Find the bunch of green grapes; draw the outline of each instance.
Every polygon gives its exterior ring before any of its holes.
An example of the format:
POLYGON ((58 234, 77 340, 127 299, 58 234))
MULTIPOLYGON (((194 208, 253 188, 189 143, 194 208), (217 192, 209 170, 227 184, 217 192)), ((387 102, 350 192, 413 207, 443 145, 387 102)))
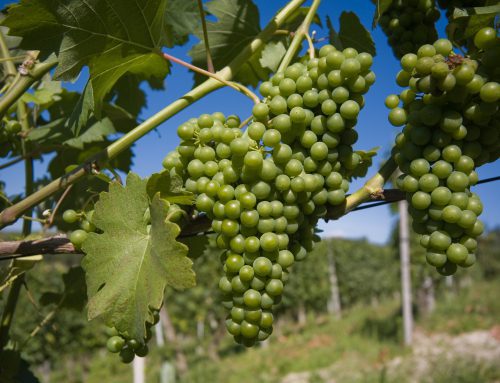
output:
POLYGON ((437 39, 437 33, 434 24, 440 17, 440 13, 435 4, 435 0, 395 0, 384 14, 380 18, 379 22, 384 32, 388 37, 388 41, 396 57, 400 58, 407 53, 416 52, 419 46, 433 41, 437 39))
POLYGON ((80 229, 72 231, 69 237, 70 241, 75 247, 76 249, 80 249, 87 236, 89 232, 95 232, 96 228, 91 222, 94 211, 92 210, 85 212, 78 212, 72 209, 69 209, 64 212, 62 217, 64 221, 69 224, 80 223, 80 229))
MULTIPOLYGON (((427 250, 427 261, 443 275, 453 274, 458 266, 470 267, 475 261, 476 238, 483 232, 483 224, 478 218, 483 208, 479 197, 469 189, 478 182, 476 167, 487 162, 497 160, 500 152, 500 115, 499 111, 500 85, 490 77, 493 72, 478 61, 453 54, 451 41, 439 39, 432 45, 422 45, 416 54, 406 54, 401 60, 402 71, 397 76, 398 85, 409 87, 397 95, 391 95, 386 98, 386 106, 390 108, 389 121, 396 126, 404 126, 403 131, 397 136, 393 154, 402 172, 397 184, 400 189, 406 192, 415 232, 422 234, 421 243, 427 250)), ((480 52, 479 61, 492 49, 498 47, 499 39, 487 29, 479 31, 475 38, 475 43, 480 52)))
POLYGON ((225 325, 237 342, 250 346, 269 337, 273 328, 273 306, 280 302, 290 269, 295 262, 303 260, 318 239, 315 230, 318 219, 327 215, 327 207, 344 204, 350 178, 362 159, 351 147, 358 140, 354 128, 357 116, 364 103, 363 95, 376 78, 371 70, 372 56, 349 48, 342 52, 329 45, 319 51, 320 58, 294 64, 261 85, 260 90, 265 100, 253 107, 253 121, 244 133, 239 128, 240 120, 230 115, 226 120, 222 114, 203 115, 180 126, 177 132, 182 141, 177 150, 168 154, 163 163, 166 168, 183 176, 186 189, 196 194, 196 208, 212 219, 212 228, 217 234, 217 246, 224 250, 222 257, 225 274, 218 283, 223 295, 223 303, 230 311, 225 325))
POLYGON ((118 353, 122 362, 125 363, 131 363, 135 357, 135 356, 144 357, 148 354, 149 350, 147 343, 152 338, 152 332, 151 327, 159 322, 159 311, 153 311, 153 323, 146 322, 146 337, 143 339, 134 339, 123 333, 121 333, 114 327, 106 327, 106 334, 108 338, 106 345, 109 352, 114 353, 118 353))
POLYGON ((197 210, 212 219, 212 228, 217 234, 216 244, 222 250, 221 259, 224 265, 225 276, 220 279, 219 286, 223 294, 223 303, 230 311, 227 321, 228 331, 241 343, 251 347, 257 340, 264 340, 271 334, 273 321, 271 307, 279 302, 287 274, 286 270, 294 261, 294 256, 287 250, 289 243, 288 233, 294 230, 294 220, 298 215, 298 211, 292 211, 278 200, 272 182, 279 174, 272 158, 265 158, 267 154, 255 141, 241 131, 239 118, 235 116, 226 117, 218 112, 212 115, 204 114, 181 125, 177 132, 182 141, 177 150, 167 155, 163 163, 165 167, 183 176, 186 190, 193 192, 197 196, 195 204, 197 210))

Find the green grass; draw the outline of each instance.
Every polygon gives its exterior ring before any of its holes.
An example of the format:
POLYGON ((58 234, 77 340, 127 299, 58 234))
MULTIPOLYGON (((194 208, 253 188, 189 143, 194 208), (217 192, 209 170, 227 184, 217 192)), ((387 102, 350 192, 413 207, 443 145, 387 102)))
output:
MULTIPOLYGON (((388 383, 405 382, 412 373, 413 364, 410 351, 401 346, 401 322, 399 302, 395 300, 385 300, 378 306, 356 306, 345 312, 342 319, 338 320, 325 316, 313 318, 303 329, 294 324, 285 324, 278 333, 272 335, 268 348, 258 347, 248 350, 235 346, 230 338, 226 337, 219 350, 222 360, 215 362, 203 356, 196 356, 194 352, 186 352, 189 359, 189 371, 178 383, 244 383, 248 382, 279 383, 288 373, 310 372, 309 383, 319 383, 329 380, 322 377, 334 377, 336 383, 388 383), (388 362, 399 356, 404 358, 400 368, 389 372, 384 369, 388 362)), ((500 291, 500 281, 477 283, 461 290, 458 294, 446 293, 438 298, 436 310, 430 317, 421 319, 416 325, 426 333, 447 333, 452 335, 479 329, 488 329, 500 324, 500 304, 496 292, 500 291)), ((436 358, 431 361, 430 373, 420 378, 417 383, 485 383, 500 380, 500 370, 499 366, 479 363, 473 360, 436 358)), ((94 358, 89 372, 82 382, 91 383, 114 383, 131 381, 131 367, 119 364, 117 356, 104 352, 94 358)), ((147 382, 157 382, 160 363, 159 351, 154 349, 147 361, 147 382)))
POLYGON ((457 293, 453 293, 449 292, 440 297, 437 307, 430 317, 420 324, 425 328, 431 331, 455 334, 480 329, 487 329, 500 324, 500 300, 498 294, 500 291, 500 280, 486 282, 476 282, 472 285, 462 289, 457 293))

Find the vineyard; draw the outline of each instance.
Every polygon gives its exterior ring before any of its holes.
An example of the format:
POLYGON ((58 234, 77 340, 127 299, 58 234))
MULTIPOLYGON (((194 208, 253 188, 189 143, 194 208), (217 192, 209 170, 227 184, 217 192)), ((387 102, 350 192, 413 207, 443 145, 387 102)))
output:
MULTIPOLYGON (((420 316, 432 319, 434 288, 443 296, 451 295, 450 282, 466 288, 473 280, 483 287, 498 275, 498 231, 486 232, 481 213, 495 216, 496 206, 483 204, 477 189, 500 178, 480 176, 500 155, 500 39, 498 35, 499 5, 494 1, 378 0, 361 5, 363 16, 319 0, 290 0, 271 15, 267 5, 249 0, 119 0, 21 0, 4 8, 0 17, 0 185, 0 382, 34 382, 33 368, 49 382, 46 367, 79 363, 67 355, 85 350, 79 372, 88 377, 90 352, 109 351, 106 360, 128 364, 148 357, 158 362, 153 371, 165 381, 199 381, 196 369, 189 372, 186 364, 205 365, 193 356, 205 354, 217 364, 223 352, 237 352, 281 342, 290 316, 297 317, 304 335, 321 327, 324 310, 340 320, 340 307, 351 307, 353 319, 363 311, 360 325, 341 324, 352 335, 353 351, 360 333, 392 338, 385 348, 375 347, 387 366, 406 366, 381 356, 397 349, 392 342, 411 343, 412 289, 418 293, 420 316), (339 221, 352 212, 396 202, 400 218, 390 246, 375 246, 363 241, 321 240, 323 222, 339 221), (383 34, 383 43, 399 62, 400 70, 388 73, 400 92, 376 95, 388 126, 369 126, 373 138, 381 139, 367 148, 358 147, 366 128, 358 123, 368 107, 370 89, 378 80, 374 65, 382 48, 374 38, 375 31, 383 34), (140 139, 174 129, 177 137, 156 167, 163 169, 145 177, 131 170, 137 158, 150 159, 151 149, 139 146, 140 139), (393 309, 402 279, 402 313, 373 320, 358 306, 381 301, 393 309), (177 67, 194 73, 192 89, 183 95, 174 87, 177 67), (397 130, 390 152, 381 153, 382 137, 391 135, 390 124, 397 130), (303 330, 308 311, 319 316, 303 330), (369 9, 372 25, 361 22, 369 9), (12 193, 12 185, 21 183, 21 193, 12 193), (226 95, 210 102, 210 93, 226 95), (200 344, 193 347, 194 332, 200 344), (169 120, 183 118, 174 126, 169 120), (404 335, 397 330, 403 321, 404 335)), ((367 371, 369 378, 384 381, 385 368, 367 371)), ((486 329, 499 323, 478 319, 477 328, 486 329)), ((481 370, 485 381, 499 372, 489 368, 481 370)), ((488 301, 486 318, 499 307, 488 301)), ((386 373, 397 381, 397 367, 386 373)), ((261 381, 277 379, 276 370, 261 381)), ((367 353, 365 363, 379 363, 367 353)), ((213 382, 223 379, 213 370, 213 382)))

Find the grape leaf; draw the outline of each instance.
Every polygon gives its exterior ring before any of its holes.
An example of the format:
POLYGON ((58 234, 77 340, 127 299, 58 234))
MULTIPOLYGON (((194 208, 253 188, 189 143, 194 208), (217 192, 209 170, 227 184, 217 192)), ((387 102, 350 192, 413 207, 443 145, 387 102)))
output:
POLYGON ((350 47, 354 48, 360 52, 366 52, 374 56, 376 55, 376 49, 372 37, 368 31, 361 23, 357 15, 352 12, 347 12, 343 11, 340 17, 340 28, 338 36, 344 47, 350 47))
POLYGON ((209 244, 209 237, 206 235, 200 234, 202 235, 196 235, 188 237, 180 238, 180 242, 184 243, 189 249, 188 258, 195 259, 199 257, 204 253, 207 248, 209 244))
MULTIPOLYGON (((260 31, 259 11, 252 0, 212 0, 205 4, 209 13, 217 18, 217 22, 207 21, 207 26, 210 51, 216 71, 228 64, 260 31)), ((258 59, 261 53, 256 53, 251 59, 246 62, 235 76, 235 80, 247 85, 256 86, 259 81, 267 77, 268 73, 260 64, 258 59)), ((192 48, 189 53, 195 66, 206 68, 206 51, 201 30, 197 30, 195 34, 201 41, 192 48)), ((201 83, 204 79, 203 75, 194 73, 195 84, 201 83)))
POLYGON ((326 19, 326 23, 329 33, 329 41, 331 45, 332 45, 339 50, 343 50, 344 48, 342 42, 339 37, 339 36, 334 27, 329 16, 327 14, 326 19))
POLYGON ((166 0, 88 0, 84 1, 78 0, 22 0, 8 8, 8 15, 1 23, 10 29, 9 34, 22 37, 21 48, 41 50, 41 57, 46 57, 51 53, 56 53, 59 61, 54 74, 54 79, 67 80, 75 79, 84 65, 88 65, 96 115, 99 116, 101 106, 104 97, 120 77, 127 73, 133 73, 145 78, 163 78, 168 74, 169 64, 158 53, 165 42, 165 20, 166 0))
POLYGON ((40 87, 39 87, 32 93, 24 93, 21 98, 24 102, 29 103, 33 103, 37 105, 39 110, 47 109, 54 103, 60 100, 62 91, 61 83, 58 81, 43 81, 40 87))
POLYGON ((454 10, 446 30, 449 37, 452 41, 462 42, 468 38, 473 37, 480 29, 487 27, 494 27, 494 21, 496 17, 500 12, 500 4, 488 5, 483 7, 467 8, 454 8, 454 10))
POLYGON ((147 183, 147 192, 151 199, 159 192, 161 198, 171 203, 186 205, 192 205, 194 201, 194 194, 185 190, 183 186, 183 181, 181 177, 166 171, 159 173, 155 173, 151 175, 147 183))
POLYGON ((0 365, 0 381, 3 383, 38 383, 40 382, 30 369, 29 363, 21 357, 20 351, 9 349, 5 349, 0 351, 0 359, 2 362, 0 365))
POLYGON ((286 53, 286 49, 285 44, 283 40, 276 41, 272 41, 266 44, 266 45, 262 51, 261 57, 259 61, 263 68, 267 68, 273 72, 276 72, 282 60, 286 53))
POLYGON ((95 108, 93 90, 92 82, 88 81, 85 87, 72 111, 66 124, 68 130, 72 132, 75 136, 79 135, 82 128, 87 125, 90 116, 92 112, 95 108))
POLYGON ((376 6, 373 19, 372 25, 372 29, 374 29, 377 25, 381 16, 390 8, 393 2, 393 0, 372 0, 372 2, 374 2, 376 6))
MULTIPOLYGON (((285 29, 290 31, 294 31, 298 28, 305 18, 311 8, 308 6, 306 7, 301 7, 297 9, 288 17, 286 21, 281 27, 281 29, 285 29)), ((320 18, 318 14, 316 13, 313 18, 311 25, 315 24, 322 28, 322 23, 320 18)))
POLYGON ((52 292, 46 292, 41 295, 40 300, 40 304, 45 306, 51 304, 56 304, 60 308, 66 308, 80 311, 85 307, 87 291, 86 293, 85 275, 83 269, 80 267, 72 267, 62 277, 64 285, 64 290, 62 293, 52 292))
POLYGON ((110 93, 107 98, 109 102, 113 101, 115 105, 119 106, 134 116, 138 116, 141 111, 147 104, 147 100, 145 92, 140 87, 141 79, 137 76, 128 74, 121 77, 117 82, 110 93))
POLYGON ((89 320, 100 316, 109 324, 137 339, 145 338, 145 321, 152 323, 153 317, 151 310, 160 308, 163 301, 165 287, 169 285, 175 288, 187 288, 195 285, 194 273, 191 268, 193 262, 186 257, 188 251, 187 247, 176 240, 181 229, 175 224, 166 220, 167 204, 157 193, 150 202, 146 189, 147 181, 133 173, 129 173, 125 187, 117 183, 111 183, 108 193, 101 193, 100 198, 96 205, 92 221, 103 233, 90 233, 83 245, 83 250, 86 254, 82 262, 86 275, 89 302, 88 311, 89 320), (148 219, 149 215, 151 220, 150 225, 148 219), (150 214, 146 214, 149 208, 150 214))
POLYGON ((197 0, 168 0, 165 15, 165 21, 167 28, 172 32, 166 36, 171 37, 167 43, 169 47, 176 45, 184 45, 188 40, 189 35, 199 27, 201 23, 197 0))

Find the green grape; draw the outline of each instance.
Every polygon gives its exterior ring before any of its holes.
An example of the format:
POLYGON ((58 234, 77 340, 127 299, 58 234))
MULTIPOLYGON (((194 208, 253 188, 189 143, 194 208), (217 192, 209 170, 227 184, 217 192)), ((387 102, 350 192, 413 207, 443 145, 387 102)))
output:
POLYGON ((263 103, 255 104, 252 110, 252 113, 256 120, 260 121, 261 120, 265 120, 268 116, 269 112, 269 108, 267 104, 263 103))
POLYGON ((119 355, 122 362, 123 363, 128 364, 132 362, 134 360, 135 356, 134 350, 133 350, 129 348, 125 348, 120 351, 119 355))
POLYGON ((485 27, 487 28, 483 28, 476 33, 474 37, 474 44, 477 48, 482 49, 488 49, 495 46, 498 42, 497 35, 495 29, 489 27, 485 27))
POLYGON ((456 272, 457 268, 456 264, 450 262, 446 262, 443 266, 437 267, 436 269, 440 274, 444 276, 448 276, 453 274, 456 272))
POLYGON ((256 275, 263 277, 270 275, 272 270, 272 263, 268 258, 262 257, 258 257, 253 263, 253 268, 256 275))
POLYGON ((407 120, 407 115, 406 111, 402 108, 396 107, 391 110, 389 114, 389 121, 392 125, 397 126, 401 126, 405 124, 407 120))
POLYGON ((393 109, 397 107, 399 104, 400 100, 398 95, 392 94, 388 96, 387 96, 385 100, 385 106, 389 108, 389 109, 393 109))
POLYGON ((106 346, 109 352, 114 353, 119 353, 125 345, 125 339, 124 339, 120 336, 113 336, 108 339, 106 346))
POLYGON ((64 211, 62 219, 67 223, 74 223, 79 220, 79 214, 74 210, 71 209, 64 211))
POLYGON ((83 230, 79 229, 72 232, 69 238, 71 243, 73 244, 76 249, 81 249, 81 247, 84 242, 88 236, 88 233, 83 230))

